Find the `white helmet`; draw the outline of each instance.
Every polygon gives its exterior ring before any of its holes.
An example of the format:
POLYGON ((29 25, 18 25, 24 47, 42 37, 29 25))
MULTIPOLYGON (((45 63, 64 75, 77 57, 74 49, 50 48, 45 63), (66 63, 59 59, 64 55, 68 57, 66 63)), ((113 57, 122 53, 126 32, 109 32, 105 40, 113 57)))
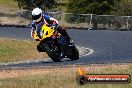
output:
POLYGON ((32 13, 32 17, 33 21, 38 22, 42 19, 42 10, 40 8, 36 8, 34 9, 33 9, 32 13))

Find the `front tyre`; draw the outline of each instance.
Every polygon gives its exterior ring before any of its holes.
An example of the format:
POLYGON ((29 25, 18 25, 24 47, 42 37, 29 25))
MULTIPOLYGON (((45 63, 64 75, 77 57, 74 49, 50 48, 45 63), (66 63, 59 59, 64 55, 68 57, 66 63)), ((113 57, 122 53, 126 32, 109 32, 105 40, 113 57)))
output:
POLYGON ((55 62, 60 62, 61 58, 60 54, 56 52, 55 52, 53 48, 48 45, 50 44, 45 44, 45 46, 44 47, 46 52, 51 59, 55 62))

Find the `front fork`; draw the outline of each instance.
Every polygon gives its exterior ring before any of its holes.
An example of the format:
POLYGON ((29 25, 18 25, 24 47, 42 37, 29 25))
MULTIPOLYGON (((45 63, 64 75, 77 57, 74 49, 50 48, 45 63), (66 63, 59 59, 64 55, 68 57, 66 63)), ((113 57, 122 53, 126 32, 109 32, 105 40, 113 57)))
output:
MULTIPOLYGON (((59 45, 57 39, 53 39, 52 42, 47 42, 50 47, 52 52, 56 52, 61 55, 61 51, 62 51, 60 43, 59 45), (57 49, 57 50, 56 51, 56 49, 57 49)), ((44 48, 44 43, 39 43, 37 46, 38 53, 39 52, 46 52, 44 48)))

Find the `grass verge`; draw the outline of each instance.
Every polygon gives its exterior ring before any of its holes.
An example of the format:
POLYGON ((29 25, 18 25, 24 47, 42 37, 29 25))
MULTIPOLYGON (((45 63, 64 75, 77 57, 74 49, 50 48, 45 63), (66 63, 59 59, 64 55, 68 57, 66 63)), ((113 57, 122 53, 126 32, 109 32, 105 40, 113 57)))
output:
POLYGON ((25 60, 38 59, 43 59, 48 57, 46 53, 42 53, 38 52, 36 47, 37 43, 36 41, 26 40, 20 40, 4 39, 0 39, 0 63, 11 62, 21 61, 25 60))
MULTIPOLYGON (((20 70, 6 70, 0 71, 0 88, 132 88, 132 83, 128 84, 88 84, 81 86, 76 83, 76 76, 78 73, 78 67, 76 67, 72 66, 74 67, 70 67, 54 68, 45 68, 47 67, 34 69, 20 70)), ((92 73, 99 74, 128 74, 132 75, 132 64, 116 65, 118 64, 112 64, 108 65, 94 65, 84 66, 88 74, 94 74, 92 73)))
POLYGON ((13 1, 15 0, 0 0, 0 9, 5 10, 5 9, 8 10, 15 10, 19 9, 18 5, 16 4, 18 3, 13 1))

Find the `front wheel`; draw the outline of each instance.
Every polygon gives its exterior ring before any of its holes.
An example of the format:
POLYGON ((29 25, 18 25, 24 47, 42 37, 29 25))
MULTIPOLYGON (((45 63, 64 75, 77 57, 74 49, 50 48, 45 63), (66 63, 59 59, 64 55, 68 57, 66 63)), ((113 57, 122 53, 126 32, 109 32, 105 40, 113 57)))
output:
POLYGON ((51 59, 55 62, 60 62, 61 58, 60 54, 53 49, 49 44, 45 44, 45 48, 44 46, 46 52, 51 59))

